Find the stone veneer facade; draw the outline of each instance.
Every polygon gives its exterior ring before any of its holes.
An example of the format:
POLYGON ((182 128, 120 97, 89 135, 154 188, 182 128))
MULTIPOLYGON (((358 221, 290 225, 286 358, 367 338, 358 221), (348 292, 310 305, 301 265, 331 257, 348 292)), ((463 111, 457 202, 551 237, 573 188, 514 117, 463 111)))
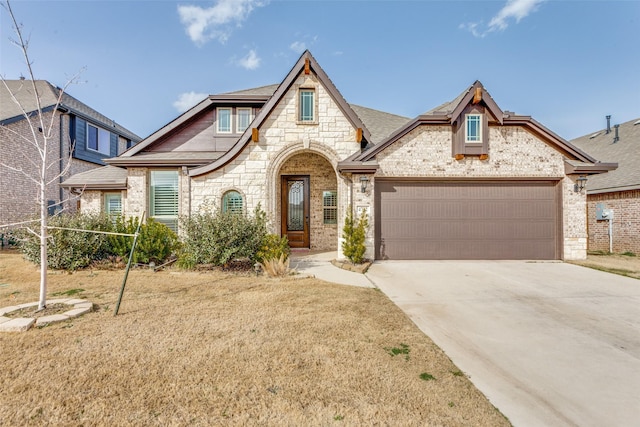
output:
MULTIPOLYGON (((459 178, 498 178, 513 179, 536 178, 557 181, 561 208, 561 257, 565 259, 582 259, 586 257, 587 236, 585 195, 574 191, 574 176, 565 176, 564 156, 555 149, 523 128, 512 126, 490 126, 489 158, 484 160, 471 156, 456 161, 452 156, 452 127, 445 125, 421 125, 377 154, 378 172, 367 175, 370 184, 364 193, 360 188, 360 174, 341 174, 337 172, 338 162, 347 158, 360 149, 356 136, 356 129, 313 73, 309 75, 300 74, 260 127, 258 142, 249 142, 235 158, 219 169, 200 176, 190 177, 179 168, 179 215, 189 215, 209 206, 220 207, 223 195, 231 189, 242 193, 246 210, 250 212, 259 205, 268 213, 272 232, 280 234, 281 192, 280 188, 282 175, 310 175, 311 198, 311 249, 336 250, 341 259, 341 233, 347 208, 352 205, 355 211, 368 210, 370 224, 367 236, 367 257, 374 258, 374 202, 376 179, 389 177, 426 179, 459 178), (314 88, 316 95, 317 123, 297 122, 299 88, 314 88), (322 219, 322 190, 338 190, 338 225, 324 225, 322 219)), ((148 209, 148 168, 129 168, 127 197, 123 201, 123 208, 128 215, 137 215, 148 209)), ((87 208, 100 203, 91 192, 86 192, 87 208)))

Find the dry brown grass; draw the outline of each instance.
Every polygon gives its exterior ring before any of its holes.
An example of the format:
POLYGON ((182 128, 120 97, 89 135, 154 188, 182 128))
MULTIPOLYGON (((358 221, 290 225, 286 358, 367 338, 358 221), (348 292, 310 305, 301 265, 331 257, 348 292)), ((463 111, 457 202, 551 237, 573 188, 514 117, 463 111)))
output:
POLYGON ((606 254, 601 255, 595 254, 589 254, 587 260, 579 261, 572 261, 572 263, 579 265, 629 277, 640 279, 640 256, 630 256, 615 254, 606 254))
MULTIPOLYGON (((153 272, 137 270, 131 272, 119 316, 112 316, 123 271, 82 271, 71 275, 54 273, 50 279, 50 294, 80 288, 85 290, 78 296, 97 303, 97 310, 78 318, 22 333, 0 334, 0 425, 396 425, 497 426, 510 424, 415 325, 379 291, 324 283, 314 279, 270 279, 227 273, 153 272), (408 361, 403 355, 391 356, 388 349, 399 348, 405 343, 410 350, 408 361), (421 380, 423 372, 432 375, 436 380, 421 380)), ((0 307, 37 300, 38 270, 7 251, 0 252, 0 307)))

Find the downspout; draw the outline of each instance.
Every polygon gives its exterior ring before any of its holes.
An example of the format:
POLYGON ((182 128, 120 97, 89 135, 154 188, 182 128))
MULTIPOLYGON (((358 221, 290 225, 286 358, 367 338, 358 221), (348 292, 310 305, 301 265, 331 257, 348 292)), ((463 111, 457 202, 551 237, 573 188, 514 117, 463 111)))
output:
MULTIPOLYGON (((59 175, 58 179, 59 183, 59 202, 58 206, 63 209, 64 191, 62 187, 63 177, 62 173, 64 169, 64 159, 67 155, 63 156, 64 142, 64 138, 63 134, 64 126, 63 124, 65 116, 68 116, 68 110, 61 109, 59 124, 59 175)), ((71 161, 71 152, 69 152, 69 161, 71 161)))

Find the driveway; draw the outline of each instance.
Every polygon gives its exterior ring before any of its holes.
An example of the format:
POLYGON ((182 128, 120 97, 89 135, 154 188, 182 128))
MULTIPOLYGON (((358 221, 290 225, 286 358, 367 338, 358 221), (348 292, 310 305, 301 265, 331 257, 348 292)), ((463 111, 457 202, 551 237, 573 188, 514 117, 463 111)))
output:
POLYGON ((385 261, 374 263, 366 276, 391 299, 428 335, 515 426, 640 426, 640 281, 560 262, 482 261, 385 261))

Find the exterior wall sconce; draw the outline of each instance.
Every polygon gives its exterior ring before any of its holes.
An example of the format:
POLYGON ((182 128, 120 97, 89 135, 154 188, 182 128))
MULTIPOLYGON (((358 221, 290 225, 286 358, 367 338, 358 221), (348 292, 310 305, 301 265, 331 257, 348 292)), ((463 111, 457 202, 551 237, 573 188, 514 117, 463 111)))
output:
POLYGON ((361 176, 360 178, 361 188, 361 192, 364 193, 365 193, 368 185, 369 179, 367 176, 361 176))
POLYGON ((574 186, 574 191, 578 193, 583 191, 586 188, 587 178, 585 175, 582 175, 578 177, 574 186))

